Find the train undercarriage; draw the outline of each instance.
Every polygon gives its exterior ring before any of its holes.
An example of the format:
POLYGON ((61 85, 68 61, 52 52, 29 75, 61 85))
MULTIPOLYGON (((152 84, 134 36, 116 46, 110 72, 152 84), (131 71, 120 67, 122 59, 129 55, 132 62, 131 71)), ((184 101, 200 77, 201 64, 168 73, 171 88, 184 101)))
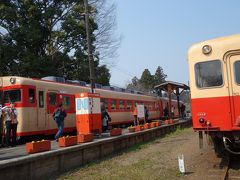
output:
MULTIPOLYGON (((238 155, 240 155, 240 132, 236 131, 238 132, 231 131, 229 132, 223 131, 225 132, 217 131, 204 131, 205 134, 208 135, 209 139, 211 140, 214 147, 215 152, 218 156, 222 156, 227 154, 228 153, 238 155)), ((199 135, 200 139, 199 139, 201 142, 201 135, 199 135)), ((200 130, 199 133, 202 133, 200 130)))

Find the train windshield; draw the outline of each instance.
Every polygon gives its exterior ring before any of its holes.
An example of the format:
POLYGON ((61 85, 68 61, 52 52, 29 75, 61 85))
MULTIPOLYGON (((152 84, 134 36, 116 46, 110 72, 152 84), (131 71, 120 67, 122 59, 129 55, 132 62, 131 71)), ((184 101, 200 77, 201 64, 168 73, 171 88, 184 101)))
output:
POLYGON ((214 60, 212 61, 204 62, 200 62, 196 64, 195 65, 195 73, 196 83, 197 87, 201 88, 208 87, 215 87, 223 85, 222 70, 221 66, 221 62, 218 60, 214 60))
POLYGON ((21 100, 21 91, 20 89, 16 89, 14 90, 10 90, 4 91, 3 95, 4 99, 4 103, 16 102, 20 102, 21 100))

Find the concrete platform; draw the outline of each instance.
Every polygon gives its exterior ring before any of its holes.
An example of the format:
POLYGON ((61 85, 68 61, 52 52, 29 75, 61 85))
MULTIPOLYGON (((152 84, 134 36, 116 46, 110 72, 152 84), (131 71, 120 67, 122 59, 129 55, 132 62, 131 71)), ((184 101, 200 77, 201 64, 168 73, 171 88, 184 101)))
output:
POLYGON ((51 143, 52 150, 50 151, 34 154, 28 155, 25 150, 25 145, 21 145, 14 148, 4 148, 0 149, 0 175, 1 179, 41 179, 49 177, 63 172, 73 168, 79 167, 86 164, 105 157, 112 154, 119 152, 132 146, 139 143, 151 140, 158 137, 168 133, 174 131, 179 127, 185 127, 191 125, 191 121, 181 120, 180 121, 171 125, 165 125, 142 131, 141 132, 129 133, 126 128, 121 136, 109 137, 109 133, 104 133, 101 138, 97 138, 92 142, 80 144, 74 146, 63 148, 59 148, 57 142, 53 141, 51 143))

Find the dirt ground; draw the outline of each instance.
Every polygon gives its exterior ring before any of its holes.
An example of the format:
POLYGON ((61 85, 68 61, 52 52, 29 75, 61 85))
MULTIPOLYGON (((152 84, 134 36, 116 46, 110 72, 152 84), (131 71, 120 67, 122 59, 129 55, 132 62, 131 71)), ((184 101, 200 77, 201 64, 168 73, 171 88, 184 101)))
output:
POLYGON ((212 164, 210 163, 212 156, 215 156, 213 152, 212 146, 208 146, 205 138, 204 149, 199 149, 198 142, 198 133, 193 132, 192 128, 188 128, 183 130, 178 130, 171 134, 147 143, 137 145, 122 153, 83 167, 61 175, 58 179, 139 179, 167 179, 165 180, 174 179, 189 179, 198 180, 213 179, 209 175, 212 164), (184 159, 186 171, 184 175, 179 172, 178 161, 178 155, 182 154, 184 155, 184 159))

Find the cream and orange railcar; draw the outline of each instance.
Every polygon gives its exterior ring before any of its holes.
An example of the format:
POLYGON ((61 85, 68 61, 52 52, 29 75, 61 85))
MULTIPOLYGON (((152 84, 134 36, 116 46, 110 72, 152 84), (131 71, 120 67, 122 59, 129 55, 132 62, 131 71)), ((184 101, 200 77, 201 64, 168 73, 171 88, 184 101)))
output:
MULTIPOLYGON (((74 94, 82 92, 91 92, 89 87, 57 82, 52 81, 18 77, 14 76, 10 76, 8 77, 0 77, 0 94, 1 104, 4 106, 8 105, 10 101, 14 101, 19 114, 18 117, 19 122, 17 132, 17 136, 24 136, 53 134, 57 131, 57 127, 52 117, 52 113, 59 103, 62 103, 68 114, 67 119, 66 117, 64 132, 75 131, 75 99, 74 94)), ((149 119, 157 119, 163 116, 163 108, 167 104, 167 99, 152 96, 129 93, 126 93, 102 89, 95 89, 96 93, 100 93, 101 101, 104 102, 112 119, 111 125, 128 124, 133 122, 132 108, 135 103, 147 105, 149 111, 149 119)), ((174 104, 176 111, 177 109, 177 104, 175 100, 174 104)), ((178 116, 177 110, 174 115, 178 116)))
POLYGON ((225 151, 225 149, 233 153, 238 153, 240 149, 240 81, 240 35, 234 35, 232 36, 224 37, 206 41, 193 45, 189 50, 188 54, 190 82, 192 105, 193 128, 200 132, 204 132, 210 135, 214 143, 215 151, 220 154, 225 151))

